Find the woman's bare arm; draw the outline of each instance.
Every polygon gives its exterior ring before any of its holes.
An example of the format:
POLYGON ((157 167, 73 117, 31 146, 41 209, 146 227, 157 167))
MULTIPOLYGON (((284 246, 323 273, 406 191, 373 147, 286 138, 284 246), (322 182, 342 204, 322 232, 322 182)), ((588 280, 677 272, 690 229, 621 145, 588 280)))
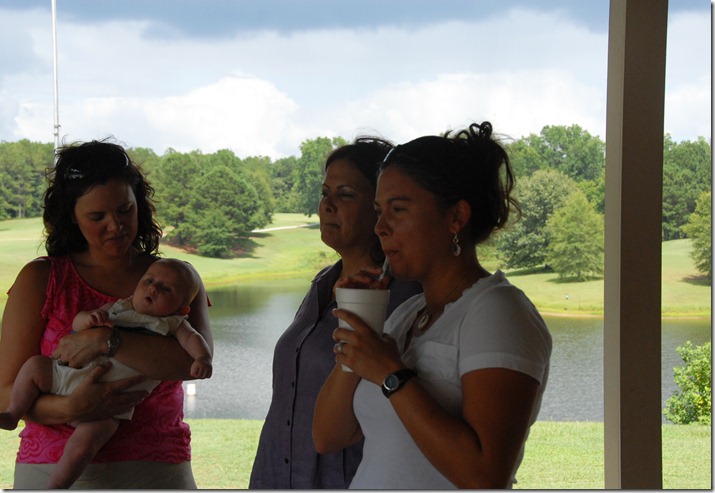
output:
POLYGON ((461 417, 455 417, 446 412, 421 386, 418 380, 412 378, 397 392, 390 397, 390 401, 398 415, 420 450, 439 471, 459 488, 506 488, 509 484, 520 449, 529 427, 529 422, 539 386, 536 380, 522 373, 502 368, 491 368, 469 372, 462 377, 463 405, 461 417))
POLYGON ((323 454, 336 452, 360 440, 363 436, 358 422, 353 411, 353 396, 360 379, 356 374, 343 371, 341 365, 337 364, 320 390, 316 403, 313 422, 313 436, 316 448, 319 453, 323 454))
POLYGON ((0 333, 0 408, 7 409, 13 384, 21 366, 32 356, 40 354, 40 343, 44 330, 46 321, 42 318, 41 312, 46 300, 45 292, 49 275, 49 262, 42 260, 35 260, 22 268, 15 281, 8 296, 2 319, 2 329, 0 333))
MULTIPOLYGON (((2 330, 0 334, 0 407, 7 408, 13 384, 21 366, 32 356, 40 354, 40 346, 46 322, 41 313, 45 303, 47 282, 49 277, 49 262, 45 260, 36 260, 27 264, 19 273, 8 298, 2 320, 2 330)), ((43 424, 54 424, 65 423, 77 420, 104 418, 128 410, 143 399, 146 393, 142 392, 120 392, 142 380, 143 377, 107 383, 97 383, 98 379, 106 369, 98 367, 89 379, 70 396, 40 395, 25 418, 43 424)))

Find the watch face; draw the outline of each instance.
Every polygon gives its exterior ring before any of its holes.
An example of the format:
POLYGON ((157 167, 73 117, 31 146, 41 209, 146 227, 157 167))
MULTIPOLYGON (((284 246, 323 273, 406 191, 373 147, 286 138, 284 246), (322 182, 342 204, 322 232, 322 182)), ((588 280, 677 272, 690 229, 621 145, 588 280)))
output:
POLYGON ((384 384, 385 388, 389 390, 393 390, 397 387, 399 383, 399 379, 396 375, 392 374, 391 374, 386 377, 384 384))

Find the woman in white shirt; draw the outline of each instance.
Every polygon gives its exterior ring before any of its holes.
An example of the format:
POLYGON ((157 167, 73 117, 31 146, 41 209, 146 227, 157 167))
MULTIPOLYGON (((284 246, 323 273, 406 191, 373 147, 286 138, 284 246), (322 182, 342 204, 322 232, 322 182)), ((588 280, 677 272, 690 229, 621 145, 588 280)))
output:
MULTIPOLYGON (((334 313, 354 328, 334 330, 336 365, 322 389, 316 405, 313 435, 318 452, 336 451, 365 437, 363 458, 350 488, 400 489, 501 488, 513 486, 530 427, 536 419, 548 376, 552 340, 542 318, 523 292, 509 283, 502 272, 488 273, 478 261, 475 247, 504 225, 515 202, 511 196, 514 181, 506 152, 492 137, 492 125, 484 121, 452 135, 423 137, 396 147, 382 162, 375 202, 379 217, 375 228, 395 278, 420 281, 424 292, 403 303, 385 323, 385 336, 380 337, 357 316, 342 309, 334 313), (341 371, 342 363, 354 372, 341 371)), ((381 268, 369 268, 337 285, 381 288, 386 281, 373 279, 381 268)))

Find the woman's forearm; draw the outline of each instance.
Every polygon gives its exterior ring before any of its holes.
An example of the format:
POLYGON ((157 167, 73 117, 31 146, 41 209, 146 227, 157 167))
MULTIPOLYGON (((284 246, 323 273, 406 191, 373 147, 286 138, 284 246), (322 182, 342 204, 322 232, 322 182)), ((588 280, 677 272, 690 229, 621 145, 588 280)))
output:
MULTIPOLYGON (((121 331, 119 349, 115 356, 118 360, 152 379, 161 380, 192 380, 191 369, 194 359, 179 343, 175 337, 156 336, 125 331, 121 331)), ((208 313, 207 295, 202 284, 192 304, 188 322, 203 338, 212 357, 213 355, 213 341, 208 313)))
POLYGON ((67 424, 79 418, 77 413, 72 410, 70 397, 51 394, 40 394, 31 408, 23 419, 45 425, 67 424))
POLYGON ((166 381, 181 380, 191 380, 190 371, 193 359, 180 345, 174 337, 144 334, 120 330, 120 340, 118 350, 114 358, 141 373, 150 379, 166 381))
POLYGON ((53 357, 69 363, 70 367, 79 368, 101 356, 107 355, 112 346, 116 346, 116 351, 113 356, 119 361, 143 374, 150 379, 159 380, 191 380, 190 371, 193 359, 179 343, 175 337, 140 333, 119 329, 119 340, 110 342, 113 330, 105 327, 98 327, 68 335, 61 339, 57 350, 53 353, 53 357))
POLYGON ((336 365, 320 391, 316 403, 313 425, 313 436, 316 448, 319 453, 331 453, 336 452, 360 440, 363 436, 358 422, 354 414, 352 405, 354 393, 360 379, 357 375, 343 371, 340 365, 336 365))
POLYGON ((462 377, 463 407, 461 416, 455 416, 447 412, 424 388, 417 379, 411 379, 397 392, 390 397, 390 402, 408 432, 427 459, 446 477, 459 488, 503 488, 508 485, 528 428, 532 409, 537 394, 538 382, 530 377, 515 371, 498 368, 490 368, 470 372, 462 377))
MULTIPOLYGON (((481 444, 475 432, 464 420, 449 414, 428 394, 416 379, 411 379, 397 392, 388 399, 413 440, 432 465, 459 488, 474 488, 486 485, 470 482, 483 477, 483 465, 481 444)), ((493 489, 498 486, 490 485, 493 489)))

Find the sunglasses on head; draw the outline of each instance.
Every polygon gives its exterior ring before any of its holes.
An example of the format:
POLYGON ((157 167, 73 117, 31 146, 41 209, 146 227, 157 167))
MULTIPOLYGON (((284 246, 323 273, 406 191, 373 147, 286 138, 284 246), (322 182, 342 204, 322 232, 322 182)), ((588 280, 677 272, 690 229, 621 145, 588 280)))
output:
POLYGON ((115 151, 95 153, 85 149, 83 152, 83 159, 65 170, 63 175, 66 180, 80 180, 97 175, 106 174, 111 171, 123 169, 129 166, 130 162, 127 154, 123 151, 115 151), (101 168, 96 164, 103 161, 101 168))
POLYGON ((454 149, 458 142, 450 138, 435 136, 424 136, 416 139, 405 144, 398 145, 391 149, 384 159, 382 164, 386 164, 393 161, 410 162, 415 163, 425 161, 439 161, 445 158, 454 149))

